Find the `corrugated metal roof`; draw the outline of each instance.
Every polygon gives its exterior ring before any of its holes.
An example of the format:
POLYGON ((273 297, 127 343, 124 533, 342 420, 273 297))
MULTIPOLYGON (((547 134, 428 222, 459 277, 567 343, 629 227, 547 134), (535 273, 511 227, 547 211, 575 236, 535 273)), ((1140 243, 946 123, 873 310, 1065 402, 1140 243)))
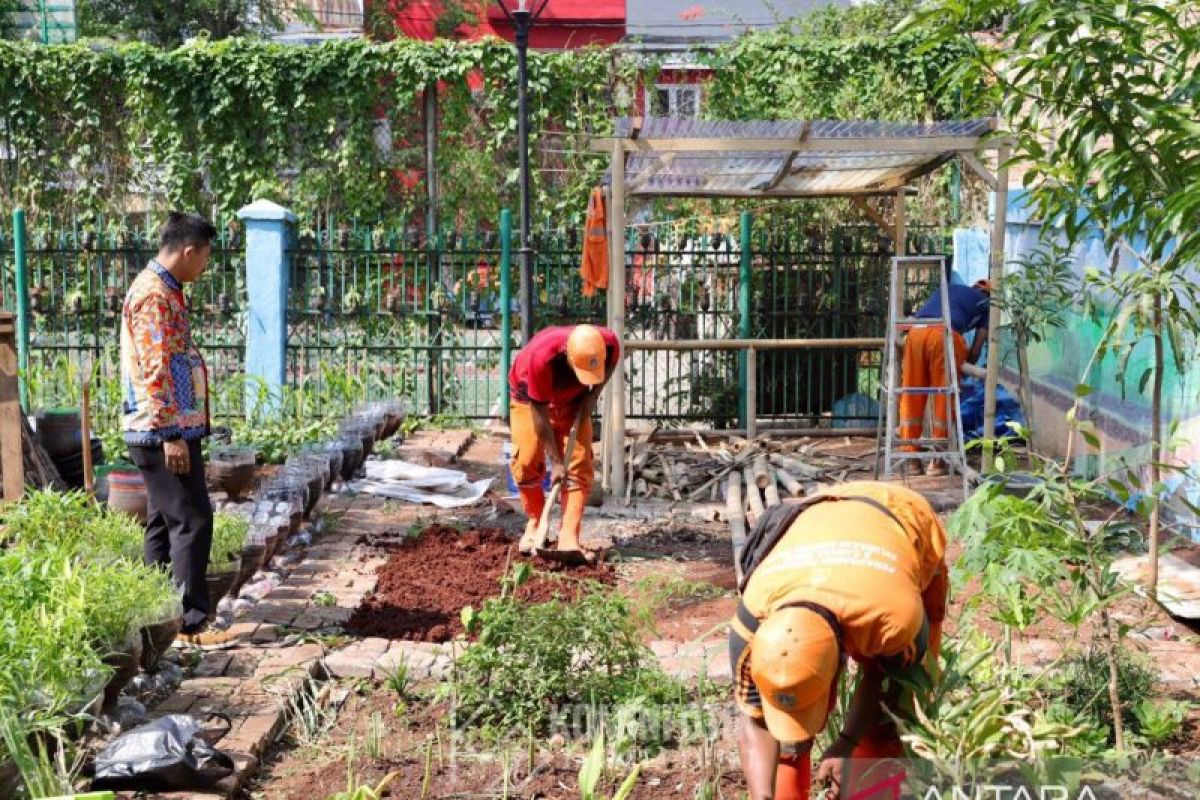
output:
MULTIPOLYGON (((666 160, 658 153, 631 153, 626 163, 626 190, 632 195, 741 196, 750 195, 797 197, 890 191, 897 180, 910 180, 933 170, 953 157, 953 148, 943 152, 899 152, 880 145, 880 140, 908 141, 934 137, 974 141, 992 128, 988 119, 923 123, 867 121, 731 121, 645 118, 638 129, 637 139, 722 139, 734 146, 742 139, 779 139, 788 146, 801 137, 842 140, 836 150, 806 149, 792 154, 791 149, 748 152, 689 151, 672 153, 666 160), (871 140, 860 151, 853 148, 854 139, 871 140)), ((634 128, 632 119, 616 120, 616 136, 627 139, 634 128)))
POLYGON ((775 28, 827 6, 849 6, 853 0, 719 0, 715 2, 699 2, 695 0, 626 0, 627 38, 651 42, 659 40, 702 42, 714 42, 728 40, 748 31, 775 28))

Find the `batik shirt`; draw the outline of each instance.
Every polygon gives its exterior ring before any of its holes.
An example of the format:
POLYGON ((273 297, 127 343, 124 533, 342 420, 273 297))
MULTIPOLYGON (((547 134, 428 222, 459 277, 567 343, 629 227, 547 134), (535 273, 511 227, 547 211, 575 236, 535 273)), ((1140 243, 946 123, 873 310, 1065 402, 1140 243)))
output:
POLYGON ((194 440, 207 435, 209 428, 207 373, 204 362, 192 339, 186 303, 180 282, 155 260, 135 278, 127 294, 122 312, 121 353, 123 428, 126 443, 136 445, 155 445, 179 439, 194 440))

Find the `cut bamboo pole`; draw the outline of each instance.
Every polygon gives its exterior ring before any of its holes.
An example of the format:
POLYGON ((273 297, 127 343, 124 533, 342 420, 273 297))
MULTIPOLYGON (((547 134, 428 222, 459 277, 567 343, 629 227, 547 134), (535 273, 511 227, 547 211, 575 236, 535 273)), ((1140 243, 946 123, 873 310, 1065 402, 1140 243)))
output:
MULTIPOLYGON (((83 488, 88 497, 94 497, 94 478, 91 443, 90 402, 90 385, 86 376, 82 381, 81 427, 83 488)), ((84 373, 90 376, 90 370, 84 373)))
POLYGON ((752 466, 743 467, 743 475, 746 485, 746 498, 749 508, 749 513, 753 515, 756 520, 762 515, 764 508, 761 495, 758 488, 752 466))
POLYGON ((765 506, 768 508, 781 504, 781 500, 776 482, 774 473, 768 470, 768 483, 764 490, 765 506))
POLYGON ((754 459, 752 463, 752 469, 754 476, 754 483, 760 489, 766 489, 769 482, 767 455, 764 453, 760 453, 754 459))
POLYGON ((741 487, 741 479, 738 473, 734 472, 729 475, 726 493, 726 515, 729 522, 731 533, 731 541, 735 567, 739 581, 741 577, 740 559, 742 550, 745 545, 747 534, 741 487))
POLYGON ((798 475, 807 478, 819 478, 825 475, 827 470, 821 467, 779 454, 773 454, 769 457, 771 463, 788 471, 794 475, 798 475))
POLYGON ((675 481, 673 475, 673 470, 672 465, 666 457, 659 455, 659 462, 662 467, 667 487, 675 501, 682 500, 682 496, 676 487, 675 481))
POLYGON ((803 497, 805 493, 803 486, 798 480, 783 468, 777 467, 773 471, 779 483, 783 485, 787 492, 794 497, 803 497))

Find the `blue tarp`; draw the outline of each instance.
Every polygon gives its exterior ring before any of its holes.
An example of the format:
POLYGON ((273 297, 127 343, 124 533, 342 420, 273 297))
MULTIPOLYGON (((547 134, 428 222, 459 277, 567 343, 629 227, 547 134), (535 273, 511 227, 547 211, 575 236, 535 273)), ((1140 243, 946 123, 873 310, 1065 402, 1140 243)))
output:
MULTIPOLYGON (((961 382, 960 399, 964 438, 968 442, 983 438, 984 402, 984 382, 974 378, 966 378, 961 382)), ((997 385, 995 429, 992 436, 1011 436, 1013 432, 1008 423, 1013 422, 1024 425, 1025 419, 1018 400, 1009 393, 1003 385, 997 385)))

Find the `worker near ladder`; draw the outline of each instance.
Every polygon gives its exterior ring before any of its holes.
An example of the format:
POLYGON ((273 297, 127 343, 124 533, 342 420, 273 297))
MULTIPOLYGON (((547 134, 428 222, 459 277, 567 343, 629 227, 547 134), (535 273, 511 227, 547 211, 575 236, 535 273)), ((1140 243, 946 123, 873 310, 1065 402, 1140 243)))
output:
POLYGON ((543 485, 548 458, 553 481, 562 481, 563 513, 557 549, 583 551, 579 538, 583 513, 594 478, 594 460, 591 415, 596 399, 620 361, 620 346, 616 334, 607 328, 586 325, 551 327, 537 333, 519 352, 509 373, 510 421, 513 449, 510 469, 519 489, 522 505, 529 519, 521 543, 521 552, 531 552, 536 527, 546 501, 543 485), (575 421, 580 420, 573 453, 564 453, 575 421))
MULTIPOLYGON (((991 284, 982 279, 971 286, 952 283, 949 287, 950 324, 952 332, 955 374, 960 376, 964 361, 973 364, 978 361, 987 337, 987 327, 989 323, 991 284), (964 337, 969 331, 976 331, 969 353, 964 337)), ((949 386, 949 375, 941 324, 915 325, 908 333, 904 344, 901 379, 903 389, 942 388, 949 386)), ((899 400, 899 415, 898 438, 905 440, 921 439, 928 395, 920 393, 901 393, 899 400)), ((933 410, 930 439, 948 439, 949 433, 948 397, 942 394, 933 396, 933 410)), ((942 299, 940 289, 935 291, 914 316, 923 319, 937 319, 942 317, 942 299)), ((929 462, 928 473, 932 475, 947 473, 945 462, 935 460, 929 462)), ((920 463, 910 459, 905 466, 906 475, 920 474, 920 463)), ((918 445, 909 444, 898 447, 902 451, 916 452, 918 445)))
POLYGON ((731 666, 740 715, 738 737, 740 756, 751 800, 808 798, 811 783, 810 752, 835 703, 847 656, 857 661, 860 678, 839 733, 821 757, 816 778, 848 796, 890 779, 898 784, 902 777, 886 776, 878 759, 898 758, 903 752, 894 725, 882 708, 895 708, 900 689, 886 678, 936 661, 947 595, 944 528, 929 503, 916 492, 894 484, 864 481, 841 484, 800 502, 770 508, 752 531, 741 556, 741 598, 729 634, 731 666))

